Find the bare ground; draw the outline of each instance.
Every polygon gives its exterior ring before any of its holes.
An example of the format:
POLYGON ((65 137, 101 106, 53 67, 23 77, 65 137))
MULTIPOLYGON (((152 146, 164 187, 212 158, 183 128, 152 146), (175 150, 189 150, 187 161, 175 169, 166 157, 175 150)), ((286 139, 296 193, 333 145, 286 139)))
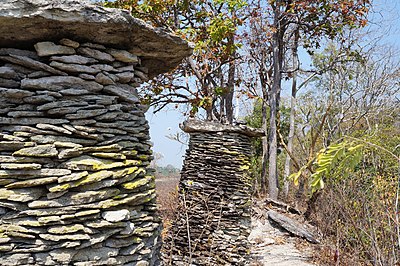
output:
MULTIPOLYGON (((268 219, 266 215, 257 215, 256 213, 252 219, 252 231, 249 237, 251 244, 251 261, 248 266, 314 266, 315 264, 311 263, 312 257, 312 244, 309 243, 304 239, 292 236, 287 232, 279 227, 268 219)), ((263 213, 267 212, 264 208, 263 213)))

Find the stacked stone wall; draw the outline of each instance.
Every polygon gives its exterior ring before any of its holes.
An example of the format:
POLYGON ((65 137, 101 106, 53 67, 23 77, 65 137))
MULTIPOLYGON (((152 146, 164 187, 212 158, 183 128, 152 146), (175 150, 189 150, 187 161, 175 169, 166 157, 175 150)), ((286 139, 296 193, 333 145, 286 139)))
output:
POLYGON ((250 232, 251 220, 251 204, 252 180, 249 174, 250 158, 252 153, 251 137, 263 134, 245 127, 224 125, 191 120, 184 124, 183 130, 190 133, 190 140, 181 174, 181 178, 179 186, 179 196, 180 206, 178 218, 171 228, 163 248, 163 258, 166 265, 244 265, 249 251, 248 237, 250 232))
POLYGON ((156 214, 154 177, 147 167, 152 158, 149 140, 148 125, 134 87, 147 79, 146 68, 142 67, 140 58, 124 50, 112 49, 96 43, 80 43, 67 39, 63 39, 56 43, 42 41, 27 50, 0 47, 0 265, 156 265, 159 245, 160 222, 156 214))

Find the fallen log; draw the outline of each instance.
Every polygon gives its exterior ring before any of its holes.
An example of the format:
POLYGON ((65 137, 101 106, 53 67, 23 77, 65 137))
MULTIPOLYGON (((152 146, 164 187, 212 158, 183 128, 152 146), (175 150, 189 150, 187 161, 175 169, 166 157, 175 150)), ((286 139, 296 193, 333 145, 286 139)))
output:
POLYGON ((295 220, 288 217, 282 214, 280 214, 274 211, 271 210, 267 212, 268 218, 277 224, 282 228, 287 231, 291 234, 295 236, 300 237, 305 239, 311 243, 316 244, 320 243, 319 242, 313 235, 310 231, 306 229, 304 225, 295 220))

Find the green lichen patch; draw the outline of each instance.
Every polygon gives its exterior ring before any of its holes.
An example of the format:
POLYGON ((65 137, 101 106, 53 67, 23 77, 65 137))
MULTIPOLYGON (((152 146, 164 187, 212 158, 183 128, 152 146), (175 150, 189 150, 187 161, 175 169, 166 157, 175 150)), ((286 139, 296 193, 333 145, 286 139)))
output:
POLYGON ((41 230, 39 229, 33 229, 31 228, 29 229, 23 226, 12 224, 3 224, 1 225, 0 226, 0 233, 1 233, 7 236, 13 237, 26 238, 35 238, 35 236, 33 235, 41 233, 41 230))
POLYGON ((131 245, 134 244, 138 244, 143 242, 142 238, 135 236, 130 236, 125 238, 117 239, 113 238, 106 241, 106 246, 116 248, 126 247, 131 245))

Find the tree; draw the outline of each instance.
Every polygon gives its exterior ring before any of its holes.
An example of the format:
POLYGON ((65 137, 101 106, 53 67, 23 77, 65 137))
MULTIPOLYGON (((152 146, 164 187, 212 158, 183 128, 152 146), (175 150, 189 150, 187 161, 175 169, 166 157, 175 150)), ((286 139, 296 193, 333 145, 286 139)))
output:
MULTIPOLYGON (((314 67, 324 70, 321 75, 316 75, 310 83, 314 89, 316 86, 319 90, 310 90, 302 95, 298 100, 302 103, 298 110, 298 118, 302 127, 295 131, 295 136, 297 140, 295 144, 296 148, 295 152, 297 158, 307 158, 306 160, 297 159, 296 165, 302 166, 299 172, 293 176, 300 180, 302 184, 307 180, 307 176, 311 175, 311 180, 315 171, 313 165, 317 157, 317 151, 326 148, 346 136, 360 137, 375 131, 379 125, 390 124, 393 118, 397 116, 400 104, 396 98, 400 91, 398 84, 400 76, 400 65, 391 49, 369 44, 361 50, 357 52, 350 50, 342 50, 332 43, 327 46, 323 53, 316 53, 313 57, 314 67), (333 61, 335 67, 331 67, 333 61), (302 175, 304 180, 300 179, 302 175)), ((319 185, 314 179, 311 184, 319 185)))
MULTIPOLYGON (((321 40, 325 38, 332 39, 346 27, 354 27, 363 26, 367 23, 365 18, 369 5, 369 1, 351 1, 345 0, 327 1, 307 0, 289 1, 277 0, 275 1, 269 1, 270 8, 263 9, 263 12, 259 12, 255 9, 249 14, 257 18, 250 21, 257 21, 258 16, 260 20, 268 22, 267 27, 261 27, 261 29, 266 30, 269 37, 265 45, 269 46, 263 50, 268 52, 263 58, 271 63, 271 68, 267 69, 263 66, 261 71, 263 71, 262 75, 267 82, 265 85, 268 89, 268 99, 270 120, 268 134, 268 153, 269 167, 268 174, 269 186, 268 188, 270 197, 277 198, 278 194, 277 156, 278 138, 278 123, 279 109, 282 86, 282 80, 293 78, 292 74, 299 69, 288 69, 285 63, 290 45, 293 41, 297 43, 300 35, 302 40, 301 45, 311 53, 314 48, 319 48, 321 40)), ((265 1, 255 1, 254 7, 266 6, 265 1)))
POLYGON ((191 108, 189 114, 193 116, 201 109, 205 110, 207 119, 214 120, 233 122, 233 96, 237 80, 236 74, 237 60, 237 50, 240 45, 237 40, 236 35, 238 27, 242 24, 243 18, 241 11, 246 4, 244 0, 214 1, 201 0, 191 1, 168 1, 148 0, 144 1, 134 0, 119 0, 115 1, 106 1, 105 5, 109 7, 121 7, 131 10, 132 14, 149 22, 156 26, 168 29, 195 44, 194 55, 190 58, 172 74, 160 76, 152 81, 146 89, 144 100, 155 107, 156 112, 169 104, 178 103, 190 104, 191 108))
MULTIPOLYGON (((268 161, 262 159, 265 158, 264 144, 265 138, 263 139, 256 139, 252 140, 252 144, 254 151, 252 162, 252 168, 251 170, 254 178, 255 195, 263 195, 266 190, 266 184, 265 179, 263 179, 264 174, 268 168, 268 161)), ((267 108, 267 112, 263 111, 264 105, 262 98, 258 98, 253 107, 252 113, 246 116, 245 120, 248 126, 255 128, 263 128, 265 124, 268 124, 269 120, 268 115, 265 119, 264 115, 268 113, 268 105, 267 108), (263 120, 266 119, 266 122, 263 120)), ((280 111, 280 122, 279 120, 281 137, 285 142, 288 138, 289 128, 289 121, 291 112, 290 108, 283 104, 280 111)), ((283 151, 284 149, 281 142, 278 145, 279 150, 283 151)))
POLYGON ((159 152, 155 152, 153 155, 153 159, 150 164, 150 167, 154 168, 154 169, 158 167, 159 167, 160 162, 164 159, 164 155, 163 154, 159 152))
MULTIPOLYGON (((278 194, 277 158, 280 102, 283 79, 297 79, 298 65, 294 63, 297 59, 297 46, 305 48, 311 53, 321 46, 321 40, 334 38, 346 27, 357 27, 366 25, 365 15, 368 11, 369 0, 297 0, 293 1, 275 0, 255 0, 247 3, 243 0, 216 1, 204 0, 189 1, 127 0, 118 0, 114 2, 106 2, 106 6, 115 6, 129 8, 133 15, 144 19, 158 26, 163 26, 195 43, 195 54, 172 75, 163 75, 152 81, 150 86, 146 88, 145 101, 156 106, 156 111, 171 103, 189 103, 191 107, 189 114, 193 116, 201 109, 205 110, 206 119, 233 123, 233 93, 238 84, 248 77, 240 77, 238 69, 239 59, 244 50, 240 49, 241 41, 249 45, 250 55, 258 68, 257 74, 261 87, 263 102, 263 115, 264 127, 268 133, 268 138, 264 140, 263 181, 267 178, 266 166, 268 160, 268 187, 270 196, 275 199, 278 194), (293 65, 288 63, 289 49, 293 55, 293 65), (237 30, 247 20, 247 30, 237 30), (269 116, 269 126, 265 123, 269 116)), ((265 181, 261 187, 266 188, 265 181)), ((251 93, 244 94, 252 97, 251 93)))

